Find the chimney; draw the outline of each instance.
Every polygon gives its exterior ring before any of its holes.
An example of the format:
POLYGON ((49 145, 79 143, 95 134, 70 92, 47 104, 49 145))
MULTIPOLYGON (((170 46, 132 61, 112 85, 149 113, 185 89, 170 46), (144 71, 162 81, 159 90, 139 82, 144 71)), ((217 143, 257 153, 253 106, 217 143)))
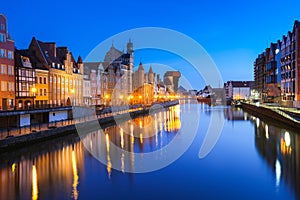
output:
POLYGON ((50 56, 56 57, 56 43, 52 42, 51 43, 47 43, 49 47, 49 52, 48 52, 50 56))

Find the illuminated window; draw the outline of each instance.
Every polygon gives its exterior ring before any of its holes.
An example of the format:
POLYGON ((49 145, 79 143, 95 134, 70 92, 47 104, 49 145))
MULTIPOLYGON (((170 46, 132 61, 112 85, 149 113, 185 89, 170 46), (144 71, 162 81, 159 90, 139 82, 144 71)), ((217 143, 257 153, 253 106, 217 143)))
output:
POLYGON ((14 91, 14 83, 13 82, 9 82, 8 85, 8 91, 14 91))
POLYGON ((1 81, 1 91, 7 91, 7 82, 5 81, 1 81))

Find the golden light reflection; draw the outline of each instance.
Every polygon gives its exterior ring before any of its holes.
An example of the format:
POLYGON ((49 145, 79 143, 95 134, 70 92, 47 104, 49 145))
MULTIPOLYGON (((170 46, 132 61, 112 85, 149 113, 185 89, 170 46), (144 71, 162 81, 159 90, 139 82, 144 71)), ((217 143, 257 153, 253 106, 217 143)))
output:
POLYGON ((280 138, 280 149, 282 154, 284 155, 288 154, 289 156, 292 152, 292 150, 291 146, 289 146, 287 145, 285 140, 282 138, 280 138))
POLYGON ((265 133, 266 139, 269 139, 269 131, 267 123, 265 126, 265 133))
POLYGON ((78 184, 78 179, 79 179, 77 170, 76 159, 74 149, 72 152, 72 161, 73 177, 73 185, 72 183, 73 188, 72 193, 73 191, 73 198, 76 200, 78 199, 78 192, 77 188, 78 184))
POLYGON ((106 134, 106 142, 107 156, 107 168, 108 176, 110 179, 111 173, 111 169, 112 165, 110 156, 109 151, 110 151, 110 147, 109 142, 110 142, 109 140, 109 136, 110 135, 106 134))
POLYGON ((121 143, 121 147, 123 150, 124 146, 124 135, 123 130, 121 127, 120 129, 121 143))
POLYGON ((130 126, 131 143, 132 144, 134 144, 134 133, 133 132, 134 128, 132 123, 130 126))
POLYGON ((38 198, 38 189, 37 178, 37 174, 36 167, 34 164, 32 167, 32 200, 37 200, 38 198))
POLYGON ((125 171, 125 157, 124 152, 122 152, 121 161, 121 169, 124 174, 125 171))
POLYGON ((11 169, 12 167, 12 171, 14 174, 16 167, 16 163, 13 163, 11 169))
POLYGON ((140 135, 140 143, 143 143, 143 136, 141 132, 140 135))
POLYGON ((108 153, 109 151, 110 146, 109 143, 109 135, 108 134, 104 135, 106 136, 106 147, 108 153))

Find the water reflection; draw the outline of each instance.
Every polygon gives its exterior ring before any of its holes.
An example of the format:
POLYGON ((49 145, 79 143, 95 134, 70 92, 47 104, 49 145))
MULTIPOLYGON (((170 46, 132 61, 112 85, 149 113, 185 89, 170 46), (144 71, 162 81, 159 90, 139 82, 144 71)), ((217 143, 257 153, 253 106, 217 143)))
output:
POLYGON ((1 164, 0 175, 1 179, 0 184, 0 199, 57 199, 61 198, 61 192, 68 194, 68 198, 72 196, 73 200, 78 198, 78 194, 77 185, 78 187, 79 174, 83 175, 84 169, 83 161, 84 155, 84 148, 82 144, 78 143, 78 139, 72 139, 59 142, 55 144, 51 143, 47 145, 47 152, 38 152, 36 148, 34 151, 29 150, 22 154, 22 156, 17 156, 11 159, 9 155, 1 157, 1 164))
POLYGON ((265 160, 272 171, 275 177, 275 182, 274 184, 278 189, 283 182, 291 188, 292 188, 298 197, 300 197, 300 182, 299 184, 300 177, 299 152, 300 154, 299 143, 300 141, 297 133, 283 128, 279 128, 271 122, 267 122, 263 121, 256 117, 252 117, 251 119, 255 124, 255 145, 257 150, 264 160, 265 160))
MULTIPOLYGON (((174 195, 185 193, 184 190, 180 193, 181 184, 189 184, 191 191, 195 185, 218 184, 224 187, 221 183, 234 184, 233 178, 226 177, 226 170, 216 171, 215 177, 210 171, 204 171, 219 165, 222 161, 211 162, 213 156, 202 160, 197 159, 197 151, 199 147, 197 142, 176 164, 159 171, 149 174, 137 175, 124 173, 130 169, 134 171, 138 158, 133 154, 126 154, 125 151, 132 152, 141 152, 140 157, 145 153, 158 150, 161 155, 165 155, 161 148, 168 144, 183 128, 182 124, 186 123, 181 112, 191 112, 193 108, 187 105, 182 105, 181 109, 177 106, 166 111, 155 113, 151 116, 144 116, 106 129, 102 132, 96 131, 89 134, 83 139, 84 144, 79 139, 73 136, 35 146, 18 154, 0 155, 0 199, 77 199, 91 197, 86 194, 92 192, 94 198, 100 196, 106 199, 112 194, 119 193, 116 197, 120 198, 123 194, 127 197, 140 190, 143 196, 146 186, 163 188, 156 193, 160 194, 167 194, 163 186, 168 185, 175 188, 174 195), (100 164, 95 165, 95 159, 91 156, 90 152, 96 156, 100 155, 107 160, 107 167, 100 164), (124 150, 120 153, 114 150, 113 144, 124 150), (121 173, 112 169, 114 165, 120 166, 121 173), (158 178, 154 180, 153 173, 160 174, 158 178), (87 147, 89 151, 85 151, 84 145, 87 147), (175 173, 179 178, 173 178, 175 173), (91 189, 91 184, 96 186, 91 189), (131 182, 128 184, 128 176, 131 182), (188 179, 185 173, 189 174, 188 179), (98 192, 99 188, 104 189, 98 192), (85 177, 89 175, 89 179, 85 177)), ((296 132, 285 128, 278 128, 272 122, 268 122, 244 113, 241 109, 226 107, 217 107, 211 108, 204 105, 199 105, 199 109, 207 114, 217 111, 227 119, 227 124, 235 123, 240 126, 225 126, 226 131, 221 137, 232 136, 228 130, 236 130, 241 127, 250 125, 246 128, 251 140, 255 143, 254 154, 263 165, 268 167, 267 171, 260 174, 267 176, 272 173, 272 187, 276 188, 279 192, 283 185, 288 186, 299 197, 300 186, 299 163, 299 137, 296 132)), ((245 172, 245 176, 251 182, 251 176, 262 169, 249 166, 241 169, 252 171, 249 176, 245 172)), ((223 151, 230 149, 230 145, 238 143, 238 139, 229 143, 223 141, 225 145, 223 151)), ((240 151, 254 155, 248 152, 254 150, 245 148, 240 151)), ((216 188, 222 191, 235 192, 229 188, 222 190, 224 188, 216 188)), ((241 185, 241 191, 246 192, 249 188, 241 185)), ((232 161, 238 163, 242 162, 231 156, 232 161)), ((246 131, 242 135, 238 135, 239 140, 246 135, 246 131)), ((198 187, 194 192, 198 194, 198 187)), ((261 196, 262 199, 269 196, 261 196)), ((260 185, 264 187, 269 185, 260 185)), ((202 193, 206 194, 204 189, 202 193)))
POLYGON ((145 153, 155 151, 160 149, 171 141, 180 129, 181 125, 180 118, 180 105, 169 108, 165 111, 156 113, 127 121, 127 122, 101 130, 95 131, 85 136, 82 140, 89 152, 98 159, 105 158, 105 163, 107 163, 107 172, 109 179, 111 176, 113 165, 118 167, 123 173, 129 169, 133 171, 135 167, 135 156, 133 153, 145 153), (117 151, 113 146, 119 147, 123 151, 117 151), (132 152, 131 154, 126 154, 125 151, 132 152))

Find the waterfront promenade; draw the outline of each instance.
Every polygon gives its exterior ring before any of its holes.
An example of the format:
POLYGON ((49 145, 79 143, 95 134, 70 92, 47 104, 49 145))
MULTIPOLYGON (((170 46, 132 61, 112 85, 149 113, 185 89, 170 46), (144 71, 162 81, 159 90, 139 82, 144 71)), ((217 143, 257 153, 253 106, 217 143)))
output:
POLYGON ((159 111, 162 109, 177 105, 180 101, 170 101, 157 104, 155 104, 150 107, 139 107, 127 109, 113 109, 115 108, 107 109, 111 111, 92 115, 88 115, 70 120, 66 120, 48 123, 44 124, 40 124, 28 127, 24 127, 20 129, 14 130, 7 132, 3 131, 1 134, 0 145, 0 152, 7 151, 14 148, 18 147, 22 147, 36 142, 43 141, 53 138, 76 133, 76 129, 80 129, 80 133, 84 132, 88 133, 89 131, 93 131, 94 128, 104 127, 108 127, 114 125, 118 122, 124 121, 145 115, 151 114, 151 112, 159 111))
POLYGON ((263 118, 274 121, 281 124, 285 126, 288 126, 295 129, 299 129, 300 127, 300 111, 296 108, 288 107, 284 107, 276 105, 267 104, 253 103, 247 103, 243 102, 242 105, 243 110, 257 117, 262 118, 263 118))

